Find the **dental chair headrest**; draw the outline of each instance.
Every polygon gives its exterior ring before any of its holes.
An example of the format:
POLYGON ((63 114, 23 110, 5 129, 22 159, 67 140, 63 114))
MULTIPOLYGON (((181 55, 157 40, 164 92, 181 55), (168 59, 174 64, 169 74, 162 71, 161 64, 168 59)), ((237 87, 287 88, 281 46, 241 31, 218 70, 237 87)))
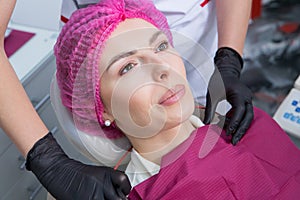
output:
MULTIPOLYGON (((119 138, 115 139, 109 139, 104 137, 87 134, 80 130, 76 127, 73 120, 72 113, 63 106, 61 102, 60 93, 59 89, 57 85, 56 76, 54 75, 51 85, 50 92, 51 102, 55 112, 57 118, 59 123, 63 130, 63 132, 68 140, 74 145, 79 152, 88 158, 95 163, 107 166, 115 166, 116 164, 131 146, 130 143, 126 137, 119 138)), ((121 164, 127 164, 131 158, 128 155, 122 162, 121 164)))

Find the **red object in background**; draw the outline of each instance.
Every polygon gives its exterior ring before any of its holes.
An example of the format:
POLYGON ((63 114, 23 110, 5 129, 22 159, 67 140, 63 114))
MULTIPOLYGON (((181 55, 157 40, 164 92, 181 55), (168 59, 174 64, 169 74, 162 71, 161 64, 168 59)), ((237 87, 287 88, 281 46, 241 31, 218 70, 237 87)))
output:
POLYGON ((262 5, 261 0, 253 0, 252 3, 251 18, 252 19, 253 19, 257 18, 261 16, 261 9, 262 5))
POLYGON ((286 23, 279 27, 279 30, 284 33, 288 33, 286 34, 295 32, 300 28, 300 24, 296 22, 288 22, 290 23, 286 23))
POLYGON ((69 19, 62 15, 61 16, 61 20, 63 23, 67 23, 69 19))
POLYGON ((16 30, 12 30, 12 31, 9 36, 6 37, 4 41, 4 48, 7 55, 7 57, 9 57, 13 54, 20 48, 36 34, 32 33, 16 30))

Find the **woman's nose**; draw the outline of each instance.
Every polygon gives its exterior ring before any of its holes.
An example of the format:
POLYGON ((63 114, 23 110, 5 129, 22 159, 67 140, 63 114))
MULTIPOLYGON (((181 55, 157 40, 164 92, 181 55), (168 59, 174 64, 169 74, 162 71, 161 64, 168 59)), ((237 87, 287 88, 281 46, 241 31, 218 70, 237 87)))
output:
POLYGON ((153 68, 153 79, 158 82, 167 81, 169 77, 170 71, 169 73, 169 69, 170 67, 166 65, 162 64, 155 64, 155 66, 153 68))
POLYGON ((147 52, 147 56, 145 56, 145 60, 143 61, 149 65, 151 72, 152 76, 154 80, 159 82, 168 80, 170 73, 170 66, 166 58, 160 56, 151 52, 152 53, 147 52))

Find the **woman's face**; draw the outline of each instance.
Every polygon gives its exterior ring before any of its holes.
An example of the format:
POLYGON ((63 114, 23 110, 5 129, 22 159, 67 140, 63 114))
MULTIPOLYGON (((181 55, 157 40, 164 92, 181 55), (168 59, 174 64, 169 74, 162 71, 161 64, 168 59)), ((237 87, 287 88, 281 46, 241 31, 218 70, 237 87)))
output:
POLYGON ((101 87, 100 90, 101 97, 105 108, 104 119, 114 120, 119 128, 126 134, 130 134, 135 137, 151 137, 163 130, 174 128, 190 117, 194 110, 194 103, 192 94, 187 83, 184 65, 181 58, 170 45, 166 36, 163 32, 159 31, 156 27, 144 20, 138 19, 128 19, 119 24, 107 41, 101 57, 100 66, 101 87))

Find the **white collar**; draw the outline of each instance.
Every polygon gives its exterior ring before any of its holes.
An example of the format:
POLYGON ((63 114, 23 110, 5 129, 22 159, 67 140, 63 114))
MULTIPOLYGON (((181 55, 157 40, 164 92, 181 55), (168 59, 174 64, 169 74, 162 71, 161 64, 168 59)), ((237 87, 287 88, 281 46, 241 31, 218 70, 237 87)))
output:
POLYGON ((132 187, 142 182, 152 176, 158 173, 160 169, 160 166, 153 162, 148 160, 143 157, 134 149, 132 149, 131 155, 131 159, 125 171, 131 183, 132 187))
MULTIPOLYGON (((146 159, 142 156, 134 149, 132 149, 131 155, 131 159, 125 171, 131 183, 132 187, 144 181, 150 177, 158 173, 160 169, 159 165, 153 162, 146 159)), ((189 120, 190 120, 192 124, 195 128, 200 128, 198 127, 204 126, 203 122, 197 117, 193 115, 192 115, 189 120)))

